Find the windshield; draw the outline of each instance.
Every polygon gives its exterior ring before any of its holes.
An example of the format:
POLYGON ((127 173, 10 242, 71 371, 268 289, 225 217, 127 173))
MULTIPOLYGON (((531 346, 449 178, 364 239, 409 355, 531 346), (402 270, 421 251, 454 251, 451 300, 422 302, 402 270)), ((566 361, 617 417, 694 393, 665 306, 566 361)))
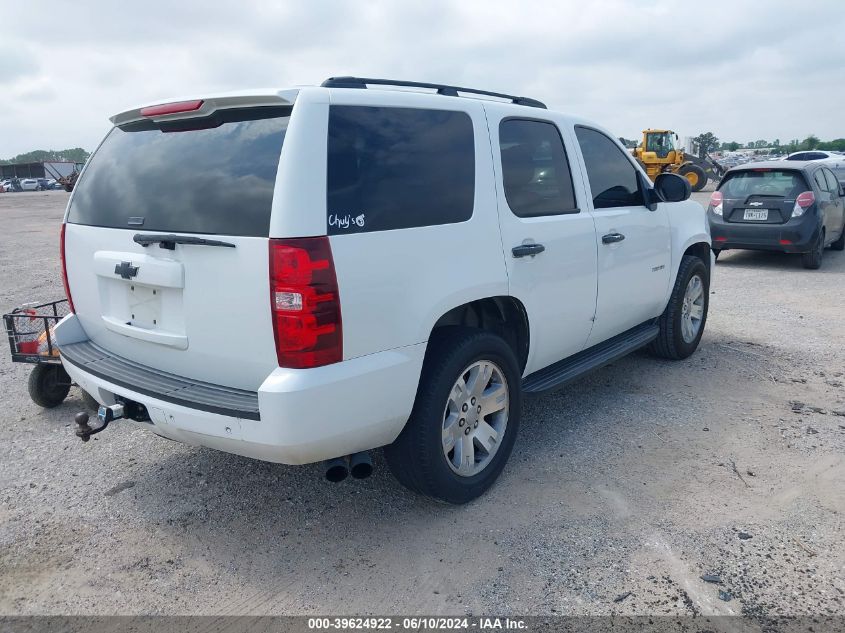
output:
POLYGON ((277 169, 291 108, 263 107, 259 108, 220 111, 211 117, 200 119, 185 119, 164 123, 144 121, 113 128, 93 157, 76 187, 67 222, 113 228, 242 236, 267 236, 277 169))
POLYGON ((726 198, 744 198, 751 195, 761 195, 788 198, 795 198, 801 193, 809 189, 801 172, 789 170, 765 169, 766 170, 742 171, 729 174, 718 188, 726 198))
POLYGON ((660 156, 664 157, 671 151, 675 149, 674 136, 674 132, 661 132, 659 133, 648 133, 646 139, 646 151, 657 153, 660 156))

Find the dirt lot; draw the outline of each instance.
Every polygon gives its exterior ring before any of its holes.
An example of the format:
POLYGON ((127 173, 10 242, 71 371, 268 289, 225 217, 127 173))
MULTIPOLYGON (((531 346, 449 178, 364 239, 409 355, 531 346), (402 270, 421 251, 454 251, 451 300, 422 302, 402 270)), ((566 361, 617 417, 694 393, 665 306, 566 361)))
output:
MULTIPOLYGON (((27 366, 14 365, 0 352, 0 447, 0 614, 349 614, 353 613, 642 614, 845 614, 845 460, 845 320, 845 253, 827 252, 821 271, 804 271, 799 258, 737 251, 719 260, 712 288, 710 319, 698 354, 675 364, 636 354, 568 388, 528 401, 514 454, 499 483, 485 497, 465 507, 447 507, 418 498, 396 485, 378 455, 375 476, 362 482, 326 483, 318 466, 285 467, 177 444, 119 424, 84 445, 73 437, 72 415, 83 407, 76 388, 63 406, 49 411, 36 408, 26 393, 27 366), (718 575, 721 585, 703 581, 704 574, 718 575)), ((0 194, 0 309, 62 295, 57 255, 59 222, 67 197, 63 192, 0 194)))

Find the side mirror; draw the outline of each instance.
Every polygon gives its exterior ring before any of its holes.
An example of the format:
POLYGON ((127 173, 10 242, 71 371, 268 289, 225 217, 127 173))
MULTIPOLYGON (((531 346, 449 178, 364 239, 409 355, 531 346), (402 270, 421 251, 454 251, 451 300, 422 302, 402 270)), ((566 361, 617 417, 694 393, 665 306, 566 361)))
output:
POLYGON ((657 176, 654 183, 654 190, 662 202, 680 202, 689 199, 691 195, 691 186, 688 180, 682 176, 671 173, 662 173, 657 176))

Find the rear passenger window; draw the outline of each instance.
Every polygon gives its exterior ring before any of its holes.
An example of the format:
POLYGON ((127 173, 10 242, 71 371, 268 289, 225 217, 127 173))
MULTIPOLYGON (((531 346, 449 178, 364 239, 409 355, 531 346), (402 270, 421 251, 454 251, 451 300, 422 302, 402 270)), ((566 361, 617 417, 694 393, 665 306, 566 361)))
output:
POLYGON ((589 128, 576 126, 576 133, 583 156, 593 197, 593 201, 595 209, 645 205, 636 168, 614 141, 602 133, 589 128))
POLYGON ((557 127, 553 123, 530 120, 508 119, 500 122, 499 133, 504 189, 508 205, 514 214, 520 217, 533 217, 577 212, 570 169, 563 143, 557 127))
POLYGON ((828 186, 828 191, 829 191, 837 197, 839 193, 839 183, 834 173, 827 169, 823 169, 824 173, 828 186))
POLYGON ((329 115, 327 197, 328 235, 377 231, 462 222, 472 217, 475 185, 475 157, 472 121, 466 112, 406 108, 355 106, 331 106, 329 115))
POLYGON ((825 178, 823 169, 820 169, 815 172, 814 177, 817 185, 821 191, 829 191, 829 189, 825 178))

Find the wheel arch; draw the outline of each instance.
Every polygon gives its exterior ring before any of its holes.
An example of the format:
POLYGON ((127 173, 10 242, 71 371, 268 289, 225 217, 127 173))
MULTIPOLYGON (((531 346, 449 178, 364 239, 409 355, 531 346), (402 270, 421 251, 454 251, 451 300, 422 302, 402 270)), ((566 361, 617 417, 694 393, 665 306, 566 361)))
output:
MULTIPOLYGON (((712 274, 711 247, 710 242, 695 242, 687 247, 682 254, 681 259, 689 254, 697 257, 703 261, 707 267, 709 272, 712 274)), ((680 259, 678 263, 680 266, 680 259)))
POLYGON ((520 371, 524 371, 527 362, 530 343, 530 327, 527 312, 521 301, 515 297, 502 295, 477 299, 451 308, 438 318, 431 329, 429 340, 436 337, 439 329, 457 326, 468 327, 489 331, 503 338, 511 347, 519 363, 520 371))
MULTIPOLYGON (((715 261, 715 257, 712 253, 709 231, 695 233, 682 243, 674 242, 679 246, 673 246, 672 263, 672 269, 663 304, 663 309, 668 304, 683 258, 688 255, 694 255, 700 258, 704 263, 711 278, 715 261)), ((673 232, 677 231, 679 227, 673 227, 673 232)))

